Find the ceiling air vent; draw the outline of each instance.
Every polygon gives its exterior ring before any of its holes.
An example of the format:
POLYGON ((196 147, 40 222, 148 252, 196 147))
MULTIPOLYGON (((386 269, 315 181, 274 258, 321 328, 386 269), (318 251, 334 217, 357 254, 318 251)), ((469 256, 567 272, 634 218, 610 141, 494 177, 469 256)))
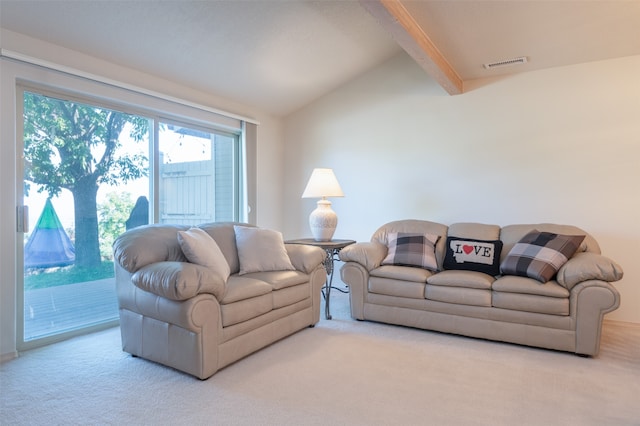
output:
POLYGON ((516 58, 509 59, 483 64, 483 65, 485 69, 490 69, 502 67, 527 63, 527 57, 518 57, 516 58))

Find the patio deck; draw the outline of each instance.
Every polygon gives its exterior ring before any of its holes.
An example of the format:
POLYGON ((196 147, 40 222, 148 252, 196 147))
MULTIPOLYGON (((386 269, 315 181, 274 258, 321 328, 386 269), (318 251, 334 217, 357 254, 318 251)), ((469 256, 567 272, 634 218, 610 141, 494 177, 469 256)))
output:
POLYGON ((58 286, 34 290, 24 291, 25 308, 24 317, 24 337, 26 341, 105 322, 118 319, 118 307, 115 286, 115 277, 101 280, 58 286))

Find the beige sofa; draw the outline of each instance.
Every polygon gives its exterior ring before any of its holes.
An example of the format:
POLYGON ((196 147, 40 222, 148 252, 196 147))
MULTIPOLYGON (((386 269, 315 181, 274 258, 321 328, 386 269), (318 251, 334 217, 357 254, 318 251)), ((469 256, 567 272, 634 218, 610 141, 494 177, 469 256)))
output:
MULTIPOLYGON (((345 262, 341 269, 342 280, 349 286, 352 318, 399 325, 595 356, 599 350, 601 328, 604 314, 616 310, 620 302, 619 292, 609 283, 622 278, 622 269, 616 263, 600 254, 600 249, 594 238, 578 227, 549 224, 511 225, 500 228, 496 225, 465 223, 447 225, 421 220, 403 220, 385 224, 374 233, 370 242, 351 245, 340 251, 340 259, 345 262), (540 264, 528 263, 526 251, 541 249, 529 240, 531 235, 537 238, 557 234, 575 244, 576 253, 568 256, 566 263, 559 262, 557 271, 545 269, 546 276, 536 276, 542 269, 532 267, 540 264), (427 235, 421 239, 425 251, 431 250, 436 258, 421 267, 407 266, 407 259, 398 255, 400 236, 427 235)), ((546 247, 538 253, 544 257, 552 252, 546 247)))
POLYGON ((284 244, 280 233, 233 223, 217 223, 198 226, 208 235, 190 230, 187 226, 163 225, 149 225, 126 231, 114 243, 115 271, 123 351, 169 366, 202 379, 208 378, 218 370, 282 338, 319 322, 321 289, 326 279, 324 251, 317 247, 284 244), (201 242, 211 244, 210 237, 215 241, 212 250, 195 250, 201 242), (197 245, 184 246, 187 236, 197 245), (190 261, 197 260, 205 258, 202 265, 190 261), (215 252, 219 258, 206 258, 215 252))

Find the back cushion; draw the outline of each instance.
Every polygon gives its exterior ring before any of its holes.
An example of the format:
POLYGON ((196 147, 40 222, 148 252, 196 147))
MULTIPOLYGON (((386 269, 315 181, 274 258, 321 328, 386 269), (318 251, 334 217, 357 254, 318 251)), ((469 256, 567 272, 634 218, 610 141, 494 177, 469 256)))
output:
POLYGON ((497 225, 474 223, 456 223, 449 226, 448 232, 448 236, 452 237, 467 238, 479 240, 496 240, 500 239, 500 227, 497 225))
POLYGON ((430 234, 439 236, 438 240, 435 246, 435 252, 438 268, 442 271, 445 251, 447 231, 448 227, 442 224, 423 220, 401 220, 388 223, 376 230, 371 239, 372 242, 376 242, 388 247, 390 233, 411 233, 430 234))
POLYGON ((596 240, 585 231, 575 226, 569 225, 563 225, 543 223, 544 224, 527 224, 509 225, 502 228, 500 234, 500 238, 503 242, 503 248, 501 256, 501 262, 506 257, 516 243, 517 243, 528 233, 533 230, 544 232, 548 232, 565 235, 584 235, 586 236, 578 248, 577 252, 590 252, 600 254, 600 248, 596 240))
POLYGON ((209 223, 200 225, 199 227, 206 231, 215 240, 226 259, 229 265, 231 274, 235 274, 239 272, 240 267, 235 234, 234 225, 251 226, 254 225, 243 224, 232 222, 220 222, 216 223, 209 223))

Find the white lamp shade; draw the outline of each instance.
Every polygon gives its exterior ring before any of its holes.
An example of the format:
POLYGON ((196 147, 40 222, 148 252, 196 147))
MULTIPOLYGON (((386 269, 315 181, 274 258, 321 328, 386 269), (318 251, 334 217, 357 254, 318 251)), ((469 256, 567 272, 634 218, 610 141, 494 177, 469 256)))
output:
POLYGON ((306 187, 302 195, 302 198, 315 198, 338 197, 344 197, 344 194, 332 169, 326 168, 317 168, 313 170, 306 187))

